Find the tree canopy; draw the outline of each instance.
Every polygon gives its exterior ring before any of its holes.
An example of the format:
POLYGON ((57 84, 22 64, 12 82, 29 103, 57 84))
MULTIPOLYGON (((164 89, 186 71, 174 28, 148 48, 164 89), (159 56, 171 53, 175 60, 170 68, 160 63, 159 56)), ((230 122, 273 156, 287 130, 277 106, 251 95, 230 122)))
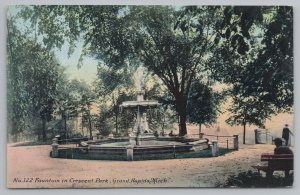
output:
POLYGON ((198 83, 200 82, 194 82, 190 91, 189 97, 188 98, 187 113, 187 117, 189 122, 199 124, 199 133, 201 130, 201 124, 210 125, 214 123, 215 123, 218 115, 221 112, 220 107, 221 102, 223 98, 222 94, 220 93, 214 92, 212 88, 207 85, 209 84, 198 83))
MULTIPOLYGON (((160 79, 172 97, 179 120, 179 133, 184 136, 187 132, 186 125, 189 101, 194 101, 189 94, 196 93, 196 102, 206 97, 209 93, 192 92, 192 83, 209 83, 208 89, 216 82, 223 83, 229 86, 229 93, 232 97, 233 107, 229 110, 232 114, 228 121, 231 124, 250 124, 261 125, 270 115, 285 111, 290 111, 293 105, 293 26, 292 7, 274 6, 252 6, 248 7, 236 6, 186 6, 182 7, 166 6, 68 6, 60 5, 58 6, 21 6, 19 16, 31 24, 44 46, 49 50, 56 48, 61 48, 63 44, 69 43, 69 54, 73 53, 77 41, 83 41, 83 48, 79 60, 78 67, 82 66, 83 56, 91 56, 99 61, 98 74, 101 74, 101 68, 107 67, 116 82, 105 81, 105 74, 101 76, 107 90, 113 91, 120 82, 118 74, 124 73, 142 64, 150 73, 160 79)), ((210 101, 206 101, 205 106, 209 105, 210 101)))

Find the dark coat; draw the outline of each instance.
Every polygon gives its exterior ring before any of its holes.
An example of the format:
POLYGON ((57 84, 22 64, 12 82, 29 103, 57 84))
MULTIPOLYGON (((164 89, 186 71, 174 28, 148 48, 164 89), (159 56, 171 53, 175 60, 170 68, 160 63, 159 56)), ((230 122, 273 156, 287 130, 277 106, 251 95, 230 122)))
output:
POLYGON ((285 146, 278 146, 280 147, 276 147, 274 150, 274 154, 293 154, 293 152, 289 147, 285 146))
POLYGON ((289 140, 290 132, 289 128, 284 128, 282 132, 282 139, 283 137, 286 141, 287 143, 289 140))

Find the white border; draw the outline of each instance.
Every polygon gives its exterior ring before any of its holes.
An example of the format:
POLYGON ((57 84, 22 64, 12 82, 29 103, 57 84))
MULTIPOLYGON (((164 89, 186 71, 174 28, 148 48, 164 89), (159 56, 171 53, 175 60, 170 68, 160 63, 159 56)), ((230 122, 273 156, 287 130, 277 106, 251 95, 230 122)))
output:
MULTIPOLYGON (((63 194, 82 195, 82 193, 97 194, 118 194, 129 195, 141 194, 145 195, 162 194, 169 193, 167 194, 178 195, 183 193, 194 194, 223 194, 234 195, 243 193, 247 195, 250 194, 252 195, 256 193, 271 194, 280 194, 287 193, 290 195, 300 193, 299 153, 298 144, 296 143, 295 177, 294 186, 292 189, 216 189, 218 188, 210 189, 156 189, 66 189, 60 190, 56 189, 30 190, 16 190, 6 189, 6 117, 6 78, 5 55, 6 47, 5 43, 6 37, 6 11, 7 5, 26 4, 73 4, 71 5, 80 4, 101 4, 105 5, 120 4, 126 4, 133 5, 137 4, 142 5, 186 5, 239 5, 289 5, 294 7, 294 55, 295 103, 295 128, 300 127, 299 103, 300 79, 296 76, 300 74, 299 61, 300 47, 299 49, 300 37, 299 21, 300 19, 300 0, 242 0, 172 0, 174 1, 166 0, 88 0, 37 0, 0 0, 0 133, 0 144, 1 159, 0 174, 0 194, 8 194, 12 195, 19 194, 27 195, 28 194, 33 195, 42 193, 46 195, 52 194, 63 194)), ((300 134, 296 131, 296 140, 300 140, 300 134)))

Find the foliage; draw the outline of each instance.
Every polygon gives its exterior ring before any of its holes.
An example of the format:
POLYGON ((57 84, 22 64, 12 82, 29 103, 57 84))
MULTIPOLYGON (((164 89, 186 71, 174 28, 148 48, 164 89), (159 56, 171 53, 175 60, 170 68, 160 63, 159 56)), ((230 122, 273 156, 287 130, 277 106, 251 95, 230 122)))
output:
POLYGON ((270 178, 263 177, 257 172, 247 171, 249 172, 242 172, 235 176, 236 175, 231 175, 224 184, 219 184, 218 187, 230 187, 251 188, 272 188, 289 187, 293 185, 293 175, 288 178, 286 178, 278 176, 273 176, 270 178))
POLYGON ((292 110, 293 102, 293 50, 292 52, 293 40, 292 29, 293 23, 292 8, 283 6, 263 7, 238 7, 226 7, 224 11, 224 19, 222 24, 223 30, 219 42, 219 48, 216 49, 216 54, 212 60, 211 63, 214 68, 215 78, 219 81, 227 83, 231 86, 232 105, 229 110, 231 114, 227 121, 231 125, 244 125, 244 135, 245 137, 246 124, 251 124, 261 126, 273 115, 283 112, 292 110), (215 66, 222 67, 216 70, 215 66))
MULTIPOLYGON (((180 135, 186 134, 186 112, 187 98, 191 84, 199 67, 206 61, 203 57, 210 53, 210 49, 214 44, 212 38, 215 32, 214 26, 220 16, 220 11, 215 7, 188 7, 177 10, 173 7, 163 6, 129 6, 125 7, 111 6, 78 6, 70 7, 52 6, 50 7, 34 6, 26 8, 22 15, 34 22, 46 24, 52 24, 47 29, 42 27, 39 32, 45 34, 52 39, 60 34, 58 32, 54 37, 50 34, 52 26, 59 27, 52 21, 58 21, 61 15, 63 16, 65 23, 64 27, 68 29, 75 26, 75 31, 76 35, 71 38, 79 37, 79 31, 83 34, 83 38, 85 42, 85 53, 95 57, 95 58, 104 62, 115 70, 123 67, 129 60, 135 66, 140 62, 151 72, 156 75, 161 79, 175 99, 176 110, 180 117, 180 135), (75 22, 70 20, 70 15, 73 15, 75 22), (76 15, 72 10, 76 10, 76 15), (52 17, 45 17, 49 15, 52 17), (214 18, 217 20, 210 20, 214 18)), ((53 46, 51 42, 47 45, 53 46)))
POLYGON ((205 124, 209 125, 215 123, 217 117, 220 112, 221 95, 213 91, 213 89, 206 84, 206 85, 202 83, 198 82, 194 82, 190 91, 189 97, 188 100, 187 111, 188 121, 192 123, 195 123, 201 125, 201 124, 205 124))
POLYGON ((22 65, 23 59, 25 56, 23 52, 19 49, 22 48, 26 42, 25 37, 21 35, 20 31, 15 27, 17 26, 12 25, 13 19, 9 19, 8 22, 8 28, 7 49, 7 72, 8 76, 7 83, 7 88, 8 122, 8 127, 11 134, 15 136, 14 139, 16 142, 18 133, 22 132, 25 128, 26 124, 26 120, 28 106, 26 103, 27 97, 26 88, 25 90, 26 82, 21 82, 24 76, 24 71, 23 67, 18 64, 22 65))
MULTIPOLYGON (((47 51, 55 47, 61 48, 64 43, 69 43, 69 53, 73 53, 76 41, 83 40, 84 44, 78 65, 80 68, 84 56, 89 56, 99 60, 98 71, 99 81, 97 85, 101 101, 106 101, 110 106, 115 118, 115 128, 118 129, 118 103, 124 100, 117 95, 124 93, 128 97, 132 95, 130 90, 126 93, 123 87, 130 89, 130 76, 134 69, 141 64, 166 87, 168 96, 161 101, 173 105, 178 115, 180 135, 186 134, 186 121, 188 116, 191 121, 207 120, 213 119, 218 103, 202 102, 198 100, 208 100, 209 93, 198 94, 193 92, 193 82, 206 83, 211 82, 208 88, 216 82, 228 85, 230 94, 232 98, 232 105, 229 110, 232 114, 227 121, 231 124, 244 125, 244 132, 246 124, 262 125, 271 115, 287 111, 292 111, 293 101, 293 15, 292 7, 276 6, 188 6, 184 7, 158 6, 60 6, 20 6, 21 11, 18 15, 31 24, 46 47, 47 51), (211 111, 206 117, 199 115, 192 117, 186 114, 195 114, 187 109, 195 108, 202 113, 203 104, 213 109, 205 109, 211 111)), ((15 129, 21 129, 24 123, 15 129)), ((24 110, 20 107, 15 110, 24 110)))
MULTIPOLYGON (((256 11, 251 11, 259 17, 260 24, 264 21, 265 30, 261 33, 261 37, 256 41, 260 44, 260 48, 256 49, 257 53, 248 57, 253 59, 248 61, 246 66, 238 77, 240 83, 236 86, 240 88, 240 93, 243 97, 252 96, 257 96, 257 102, 262 101, 276 112, 285 111, 289 111, 293 105, 293 16, 292 7, 283 7, 259 8, 252 8, 256 11), (263 13, 270 13, 265 15, 265 17, 262 17, 263 13)), ((255 26, 254 25, 253 18, 245 18, 241 23, 241 25, 249 25, 249 28, 255 26)), ((248 15, 251 9, 240 9, 240 15, 248 15)), ((248 31, 244 30, 247 34, 243 34, 244 39, 250 39, 249 29, 248 31)), ((252 38, 255 32, 252 32, 252 38)), ((254 45, 256 44, 252 44, 252 50, 254 45)))
POLYGON ((58 75, 58 63, 54 54, 49 51, 48 49, 43 47, 34 40, 30 39, 24 35, 14 27, 13 20, 8 20, 8 32, 7 49, 8 53, 7 57, 8 61, 8 99, 9 121, 12 122, 11 129, 11 133, 16 136, 20 132, 26 127, 25 123, 29 124, 32 119, 34 120, 38 119, 42 121, 42 127, 39 127, 38 136, 42 138, 45 142, 46 138, 46 122, 49 122, 53 116, 55 102, 55 98, 57 91, 56 87, 58 75))
POLYGON ((254 94, 258 96, 259 100, 272 107, 275 112, 290 111, 293 105, 293 13, 291 7, 276 7, 275 10, 274 17, 268 25, 266 25, 266 31, 262 40, 262 44, 264 44, 264 48, 260 50, 256 59, 248 65, 244 75, 253 75, 254 78, 245 77, 244 81, 242 83, 244 89, 244 93, 249 94, 254 94))
POLYGON ((170 131, 174 130, 174 128, 173 124, 177 122, 177 116, 173 109, 169 108, 171 107, 167 105, 161 105, 157 108, 148 110, 147 115, 149 125, 149 129, 156 131, 159 135, 163 135, 167 134, 166 131, 170 131))
POLYGON ((147 83, 152 84, 147 86, 146 85, 146 90, 145 99, 152 100, 157 100, 160 104, 157 108, 148 110, 147 114, 149 126, 150 130, 154 130, 161 134, 166 134, 166 130, 170 131, 174 130, 174 123, 176 123, 178 119, 178 117, 176 113, 176 108, 174 99, 170 94, 164 85, 163 86, 160 80, 158 80, 154 75, 154 78, 150 78, 153 76, 148 75, 146 84, 147 83))
POLYGON ((113 126, 113 122, 111 120, 111 113, 106 106, 101 106, 100 109, 99 117, 97 119, 96 127, 100 134, 100 135, 104 136, 108 136, 111 132, 112 133, 113 126))
MULTIPOLYGON (((122 102, 134 99, 133 94, 134 92, 132 88, 133 83, 132 78, 132 74, 133 76, 132 70, 128 69, 125 67, 118 70, 103 65, 98 67, 97 75, 98 77, 96 83, 96 87, 100 101, 100 110, 104 108, 104 110, 100 111, 100 115, 104 116, 99 115, 102 125, 105 120, 107 120, 114 124, 116 134, 120 134, 119 130, 124 131, 126 130, 123 128, 128 128, 128 124, 129 118, 132 118, 132 116, 127 114, 122 113, 119 106, 120 106, 122 102), (105 116, 109 118, 107 119, 102 118, 105 116)), ((101 132, 109 131, 112 132, 112 129, 108 130, 101 130, 101 132)), ((109 125, 109 129, 113 126, 109 125)))

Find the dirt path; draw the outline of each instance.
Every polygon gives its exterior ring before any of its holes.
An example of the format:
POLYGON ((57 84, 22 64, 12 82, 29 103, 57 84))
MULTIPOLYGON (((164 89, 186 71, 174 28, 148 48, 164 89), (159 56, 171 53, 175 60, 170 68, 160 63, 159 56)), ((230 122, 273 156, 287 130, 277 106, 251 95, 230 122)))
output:
POLYGON ((49 157, 51 146, 41 146, 13 147, 9 144, 7 147, 8 152, 7 165, 7 185, 11 188, 99 188, 122 187, 213 187, 218 183, 224 183, 229 175, 236 174, 251 169, 251 165, 256 164, 260 162, 260 153, 273 152, 274 145, 242 145, 239 151, 232 152, 223 156, 213 158, 181 159, 160 160, 127 162, 84 160, 56 159, 49 157))

